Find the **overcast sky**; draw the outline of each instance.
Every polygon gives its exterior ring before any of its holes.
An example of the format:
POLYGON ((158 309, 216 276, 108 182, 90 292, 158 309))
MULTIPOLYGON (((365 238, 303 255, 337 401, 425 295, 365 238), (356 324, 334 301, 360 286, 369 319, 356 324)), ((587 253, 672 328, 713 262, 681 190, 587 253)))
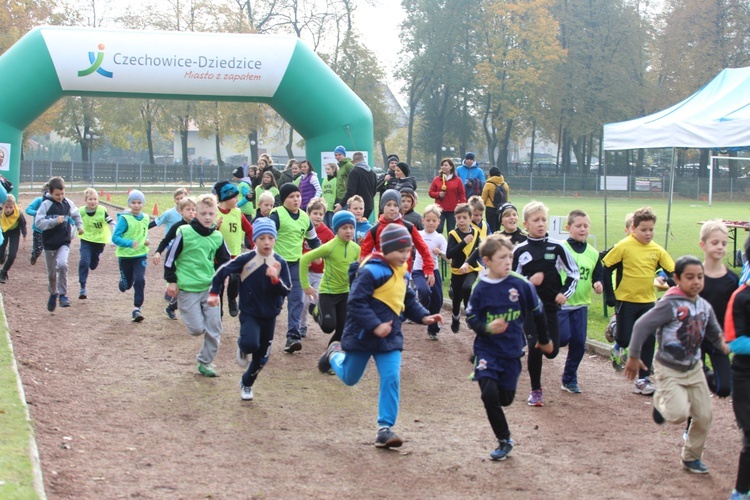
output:
POLYGON ((405 17, 400 0, 374 0, 378 4, 374 7, 360 1, 355 12, 357 29, 361 32, 364 38, 365 45, 377 55, 386 71, 398 63, 398 53, 400 49, 399 26, 405 17))

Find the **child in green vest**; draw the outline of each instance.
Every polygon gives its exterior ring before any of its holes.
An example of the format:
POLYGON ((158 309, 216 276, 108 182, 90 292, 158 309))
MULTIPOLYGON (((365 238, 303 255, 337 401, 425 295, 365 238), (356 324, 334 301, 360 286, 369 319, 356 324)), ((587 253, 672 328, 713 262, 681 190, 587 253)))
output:
POLYGON ((571 235, 563 244, 573 258, 579 269, 580 277, 577 283, 573 294, 557 313, 559 325, 559 346, 569 345, 568 352, 562 379, 562 390, 575 394, 580 394, 581 390, 577 382, 577 371, 585 353, 586 346, 588 307, 591 303, 590 292, 592 287, 597 294, 603 293, 603 270, 598 251, 587 242, 590 226, 589 216, 581 210, 574 210, 568 215, 566 229, 571 235))
POLYGON ((269 217, 276 227, 277 237, 274 250, 287 262, 292 282, 292 287, 289 293, 287 306, 288 320, 287 340, 283 351, 291 354, 302 349, 301 336, 299 328, 302 309, 304 305, 302 287, 301 289, 299 267, 303 244, 305 240, 311 250, 320 246, 320 241, 309 217, 304 211, 300 210, 301 196, 299 188, 292 183, 286 183, 279 189, 279 195, 282 206, 275 208, 271 213, 269 217))
MULTIPOLYGON (((232 259, 242 253, 242 243, 246 236, 248 241, 252 241, 252 225, 237 207, 239 191, 236 185, 226 181, 221 181, 214 186, 214 191, 219 201, 218 208, 218 218, 215 226, 222 234, 229 250, 232 259)), ((239 275, 232 275, 229 279, 227 290, 228 306, 230 316, 236 317, 239 312, 237 301, 239 290, 239 275)))
POLYGON ((177 297, 182 319, 191 335, 204 337, 203 347, 197 357, 199 373, 207 377, 214 377, 218 374, 212 363, 217 353, 222 332, 221 309, 215 305, 208 305, 209 291, 214 273, 214 263, 221 265, 230 260, 230 253, 221 234, 214 226, 217 214, 216 200, 212 194, 202 194, 196 202, 196 216, 190 223, 177 228, 175 237, 165 259, 165 279, 169 283, 166 293, 171 297, 177 297))
POLYGON ((88 187, 84 192, 86 206, 79 209, 83 224, 84 232, 81 236, 80 257, 78 269, 80 286, 79 299, 87 299, 88 295, 86 287, 89 270, 95 270, 98 266, 100 258, 106 244, 110 242, 111 234, 115 228, 114 220, 108 214, 105 208, 99 204, 99 199, 96 190, 88 187))
POLYGON ((269 191, 264 191, 257 199, 258 207, 256 213, 255 220, 262 217, 268 217, 273 209, 275 205, 276 199, 273 194, 269 191))
POLYGON ((336 199, 337 177, 336 178, 337 166, 335 163, 329 163, 325 165, 325 176, 322 181, 321 186, 323 199, 325 199, 328 209, 326 212, 323 223, 330 228, 332 228, 332 219, 334 214, 333 210, 336 199))
POLYGON ((118 213, 118 220, 112 236, 112 241, 117 247, 116 252, 120 273, 118 288, 123 293, 132 287, 134 291, 134 308, 132 312, 132 321, 141 323, 144 319, 141 309, 144 301, 145 279, 149 241, 148 236, 149 217, 141 212, 145 203, 145 195, 140 190, 131 190, 128 199, 129 211, 118 213))
POLYGON ((279 190, 276 183, 275 177, 271 171, 264 171, 261 178, 261 182, 255 189, 255 199, 259 200, 261 195, 265 192, 269 192, 274 195, 275 201, 274 207, 280 203, 279 196, 279 190))

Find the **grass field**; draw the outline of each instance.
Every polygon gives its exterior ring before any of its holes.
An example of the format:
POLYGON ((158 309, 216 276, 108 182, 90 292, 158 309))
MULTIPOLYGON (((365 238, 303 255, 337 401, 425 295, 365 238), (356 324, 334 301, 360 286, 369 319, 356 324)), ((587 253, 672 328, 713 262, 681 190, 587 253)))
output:
MULTIPOLYGON (((688 254, 703 257, 698 245, 700 227, 699 222, 714 218, 730 220, 750 220, 749 208, 743 203, 726 201, 714 202, 711 207, 705 202, 677 199, 672 203, 670 238, 666 242, 667 199, 608 198, 606 217, 607 234, 605 239, 605 214, 603 197, 583 197, 539 196, 534 198, 545 203, 550 208, 550 217, 565 216, 573 209, 582 209, 591 216, 591 242, 599 251, 610 247, 624 236, 623 232, 625 215, 643 206, 651 206, 657 215, 655 242, 666 247, 673 258, 688 254)), ((603 302, 599 296, 593 296, 589 317, 589 338, 604 340, 603 333, 607 323, 608 314, 603 312, 603 302)), ((161 212, 173 206, 171 193, 146 193, 146 213, 151 214, 156 203, 161 212)), ((418 190, 419 200, 418 208, 421 209, 433 201, 427 194, 427 185, 418 190)), ((521 211, 523 206, 533 198, 515 196, 511 200, 521 211)), ((112 198, 112 204, 125 205, 128 194, 114 194, 112 198)), ((742 230, 737 230, 737 248, 741 250, 747 233, 742 230)), ((730 254, 734 244, 730 240, 727 264, 730 264, 730 254)), ((194 190, 193 195, 200 194, 194 190)))

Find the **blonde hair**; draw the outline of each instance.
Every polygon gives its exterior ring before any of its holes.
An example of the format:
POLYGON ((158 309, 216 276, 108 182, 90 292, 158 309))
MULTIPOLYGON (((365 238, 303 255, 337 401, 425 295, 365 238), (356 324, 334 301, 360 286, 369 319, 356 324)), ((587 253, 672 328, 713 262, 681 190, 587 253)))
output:
POLYGON ((329 167, 331 167, 333 172, 336 173, 338 170, 338 165, 335 163, 328 163, 324 166, 329 167))
POLYGON ((505 248, 513 252, 514 246, 510 239, 504 235, 495 233, 489 236, 480 243, 479 248, 479 253, 481 257, 485 257, 489 259, 502 248, 505 248))
POLYGON ((435 215, 439 218, 441 217, 441 213, 442 211, 441 207, 436 204, 430 204, 425 207, 423 211, 423 217, 426 217, 428 213, 429 214, 431 213, 435 215))
POLYGON ((728 230, 725 224, 721 220, 716 219, 712 220, 709 220, 703 223, 701 227, 700 234, 700 240, 705 243, 713 232, 718 231, 727 236, 728 236, 728 230))
POLYGON ((210 193, 204 193, 195 200, 189 197, 184 198, 181 200, 180 207, 182 209, 184 204, 191 202, 195 203, 197 207, 197 205, 205 205, 211 207, 217 207, 217 201, 216 196, 210 193))
POLYGON ((180 187, 176 189, 173 194, 173 198, 175 198, 179 195, 187 196, 189 194, 186 188, 180 187))
POLYGON ((480 210, 484 211, 486 207, 481 197, 477 195, 473 195, 475 196, 471 196, 468 200, 468 203, 472 210, 472 211, 476 210, 480 210))
POLYGON ((16 199, 14 195, 12 194, 7 194, 6 201, 2 204, 7 205, 5 204, 11 205, 15 205, 16 203, 16 199))
POLYGON ((352 195, 347 201, 347 207, 349 204, 350 206, 352 202, 359 202, 363 204, 364 204, 364 199, 359 195, 352 195))
POLYGON ((262 192, 258 198, 258 204, 259 204, 265 201, 269 201, 273 204, 275 204, 275 198, 273 194, 272 194, 270 190, 267 190, 262 192))
POLYGON ((317 197, 312 199, 308 202, 307 208, 306 210, 308 214, 311 214, 314 210, 318 210, 322 209, 324 213, 327 211, 327 204, 326 200, 321 197, 317 197))
POLYGON ((198 205, 195 199, 189 196, 187 196, 182 199, 181 200, 179 204, 179 210, 182 211, 188 204, 192 204, 194 206, 198 205))
POLYGON ((625 217, 625 228, 628 229, 632 226, 634 213, 627 213, 625 217))
POLYGON ((98 199, 98 194, 96 190, 90 186, 83 191, 84 197, 85 198, 89 197, 90 196, 97 196, 98 199))
POLYGON ((523 211, 523 220, 526 221, 535 213, 542 212, 546 215, 548 214, 548 207, 544 203, 534 200, 524 206, 523 211))

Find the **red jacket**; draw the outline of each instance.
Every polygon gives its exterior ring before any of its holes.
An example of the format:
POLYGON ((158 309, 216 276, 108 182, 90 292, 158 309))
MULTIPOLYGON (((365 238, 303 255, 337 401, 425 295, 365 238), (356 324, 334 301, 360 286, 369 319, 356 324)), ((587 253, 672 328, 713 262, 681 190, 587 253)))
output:
MULTIPOLYGON (((406 227, 400 215, 398 219, 394 220, 388 220, 382 214, 374 227, 376 231, 376 236, 374 240, 370 229, 361 244, 360 261, 372 254, 374 250, 380 252, 380 235, 383 229, 389 224, 393 223, 402 225, 406 227)), ((431 253, 416 227, 412 223, 411 228, 411 234, 413 245, 423 258, 423 269, 425 276, 431 276, 434 271, 434 261, 431 253)), ((410 257, 408 263, 409 272, 412 268, 412 258, 410 257)))
MULTIPOLYGON (((322 223, 314 228, 322 245, 334 238, 334 234, 326 225, 322 223)), ((309 272, 320 273, 324 273, 324 263, 321 259, 321 262, 316 264, 315 261, 311 262, 309 266, 309 272)), ((311 250, 306 239, 303 242, 303 254, 308 252, 311 250)))
POLYGON ((463 183, 459 177, 454 174, 450 180, 444 182, 442 173, 433 180, 429 190, 429 196, 436 200, 436 204, 441 207, 444 211, 453 212, 459 203, 466 203, 466 197, 463 183), (442 191, 443 183, 446 187, 444 198, 441 199, 439 195, 442 191))

